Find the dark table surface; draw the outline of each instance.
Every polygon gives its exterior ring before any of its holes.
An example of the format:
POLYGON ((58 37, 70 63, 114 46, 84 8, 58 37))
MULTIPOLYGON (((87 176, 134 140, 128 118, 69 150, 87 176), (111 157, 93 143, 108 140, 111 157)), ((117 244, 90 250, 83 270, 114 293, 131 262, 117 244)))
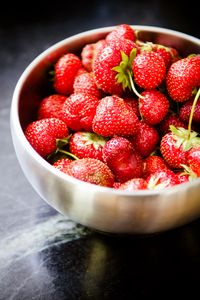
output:
POLYGON ((40 198, 27 181, 21 170, 15 155, 10 134, 9 119, 10 107, 13 91, 19 77, 28 64, 39 54, 53 44, 69 36, 86 30, 123 23, 159 26, 184 32, 199 38, 197 11, 191 3, 180 7, 179 3, 166 1, 126 1, 122 3, 115 1, 90 1, 75 2, 70 5, 37 0, 26 5, 20 2, 13 7, 12 3, 5 4, 5 8, 0 11, 0 161, 0 300, 17 299, 60 299, 76 300, 81 299, 147 299, 152 296, 160 299, 184 296, 189 299, 196 299, 200 297, 199 286, 200 254, 200 218, 184 226, 164 233, 149 236, 115 237, 103 235, 85 228, 63 217, 40 198))

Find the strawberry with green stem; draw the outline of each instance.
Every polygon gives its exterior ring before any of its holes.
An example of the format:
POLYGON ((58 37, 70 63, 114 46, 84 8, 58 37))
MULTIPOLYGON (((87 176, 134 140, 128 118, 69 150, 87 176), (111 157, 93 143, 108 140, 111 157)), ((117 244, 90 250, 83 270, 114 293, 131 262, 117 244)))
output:
POLYGON ((97 87, 101 89, 106 93, 112 95, 116 95, 121 96, 128 86, 130 89, 129 81, 127 75, 127 68, 130 68, 130 62, 136 54, 138 46, 134 42, 130 40, 125 39, 121 39, 113 42, 105 47, 100 51, 99 51, 94 60, 93 65, 93 69, 94 77, 97 87))
POLYGON ((103 161, 102 156, 103 149, 107 141, 107 139, 102 136, 96 134, 92 132, 76 132, 71 136, 69 144, 70 153, 74 155, 79 158, 95 158, 103 161))
POLYGON ((198 133, 194 131, 191 130, 193 116, 195 109, 196 104, 200 95, 200 87, 194 99, 193 104, 191 110, 188 126, 188 129, 187 129, 181 127, 177 128, 171 125, 170 128, 171 132, 168 133, 163 136, 161 142, 160 147, 161 153, 164 158, 169 166, 172 168, 178 168, 178 169, 182 168, 182 164, 187 165, 188 163, 188 151, 193 148, 200 146, 200 137, 198 137, 198 133))
POLYGON ((70 137, 68 127, 64 122, 57 118, 45 118, 29 123, 25 130, 25 135, 27 139, 31 145, 36 151, 40 155, 48 160, 51 157, 55 155, 59 152, 59 153, 63 153, 72 157, 76 160, 76 157, 63 149, 68 143, 70 137))
POLYGON ((172 187, 180 183, 178 177, 172 170, 168 169, 162 169, 164 170, 159 170, 154 173, 150 175, 146 178, 147 184, 147 188, 151 190, 163 190, 163 189, 172 187))

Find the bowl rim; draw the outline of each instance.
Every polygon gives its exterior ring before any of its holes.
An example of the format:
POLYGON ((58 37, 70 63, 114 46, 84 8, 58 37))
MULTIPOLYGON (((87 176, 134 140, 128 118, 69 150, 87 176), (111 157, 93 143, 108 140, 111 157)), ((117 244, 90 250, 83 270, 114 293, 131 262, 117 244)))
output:
MULTIPOLYGON (((117 26, 110 26, 93 29, 84 31, 65 38, 55 43, 42 52, 33 59, 24 70, 20 76, 14 89, 14 90, 11 102, 10 113, 10 119, 11 135, 14 140, 14 133, 12 127, 14 128, 18 135, 18 138, 20 142, 33 159, 48 171, 61 179, 65 181, 66 180, 72 184, 84 186, 82 187, 89 188, 99 193, 110 193, 114 195, 119 195, 128 197, 139 196, 150 196, 161 195, 171 193, 176 193, 183 190, 183 186, 186 190, 191 185, 197 186, 196 185, 200 184, 200 178, 195 179, 194 181, 181 184, 162 190, 142 190, 130 191, 120 190, 108 187, 100 186, 86 182, 80 180, 66 174, 55 168, 37 153, 25 137, 24 132, 20 123, 19 115, 18 111, 19 106, 20 94, 28 76, 41 61, 52 52, 67 44, 86 36, 91 36, 97 34, 108 33, 117 26)), ((130 25, 136 30, 143 30, 152 32, 163 33, 171 35, 177 37, 183 38, 200 45, 200 40, 197 38, 188 34, 175 30, 157 26, 143 25, 130 25)))

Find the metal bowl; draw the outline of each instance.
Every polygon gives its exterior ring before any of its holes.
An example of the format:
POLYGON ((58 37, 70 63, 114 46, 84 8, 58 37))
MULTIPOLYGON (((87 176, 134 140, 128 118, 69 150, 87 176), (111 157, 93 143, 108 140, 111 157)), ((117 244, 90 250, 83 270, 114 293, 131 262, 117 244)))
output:
MULTIPOLYGON (((18 160, 27 179, 40 196, 50 205, 62 214, 79 223, 85 226, 102 232, 116 234, 143 234, 156 233, 174 228, 185 224, 194 220, 200 216, 200 178, 190 183, 183 184, 161 191, 153 191, 147 190, 131 192, 117 190, 94 185, 80 181, 63 173, 56 169, 36 153, 26 139, 23 131, 29 122, 34 120, 38 104, 45 95, 49 88, 46 78, 50 68, 55 61, 63 54, 70 51, 79 53, 81 48, 87 43, 91 43, 103 38, 109 32, 114 29, 114 26, 92 30, 70 37, 52 46, 37 57, 26 69, 21 76, 14 91, 11 108, 10 118, 12 138, 18 160)), ((133 26, 134 29, 139 31, 139 39, 174 47, 178 49, 182 55, 200 52, 200 40, 196 38, 183 33, 163 28, 148 26, 133 26)))

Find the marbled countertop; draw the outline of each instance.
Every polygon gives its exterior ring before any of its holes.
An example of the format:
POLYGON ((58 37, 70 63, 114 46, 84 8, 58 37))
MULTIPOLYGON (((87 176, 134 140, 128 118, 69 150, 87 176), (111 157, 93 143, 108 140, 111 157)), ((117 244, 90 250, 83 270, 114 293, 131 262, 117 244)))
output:
POLYGON ((19 77, 28 64, 40 53, 56 42, 78 32, 95 28, 122 23, 150 25, 165 27, 181 31, 198 37, 199 32, 191 15, 187 19, 187 13, 185 9, 180 12, 177 7, 169 11, 165 1, 144 1, 139 2, 129 1, 123 1, 123 7, 113 1, 95 1, 88 4, 82 9, 74 12, 75 6, 71 8, 71 14, 66 16, 64 9, 55 10, 52 18, 53 8, 47 5, 47 1, 35 1, 31 15, 31 10, 19 3, 16 12, 10 10, 9 4, 0 14, 0 59, 1 63, 0 82, 0 182, 1 186, 0 191, 0 300, 59 299, 77 300, 82 299, 138 299, 159 296, 159 299, 185 296, 189 299, 197 299, 199 295, 200 249, 200 219, 177 229, 156 235, 124 238, 102 235, 81 226, 62 216, 39 197, 29 184, 21 170, 14 152, 10 133, 9 120, 10 107, 13 91, 19 77), (40 5, 39 14, 36 6, 40 5))

